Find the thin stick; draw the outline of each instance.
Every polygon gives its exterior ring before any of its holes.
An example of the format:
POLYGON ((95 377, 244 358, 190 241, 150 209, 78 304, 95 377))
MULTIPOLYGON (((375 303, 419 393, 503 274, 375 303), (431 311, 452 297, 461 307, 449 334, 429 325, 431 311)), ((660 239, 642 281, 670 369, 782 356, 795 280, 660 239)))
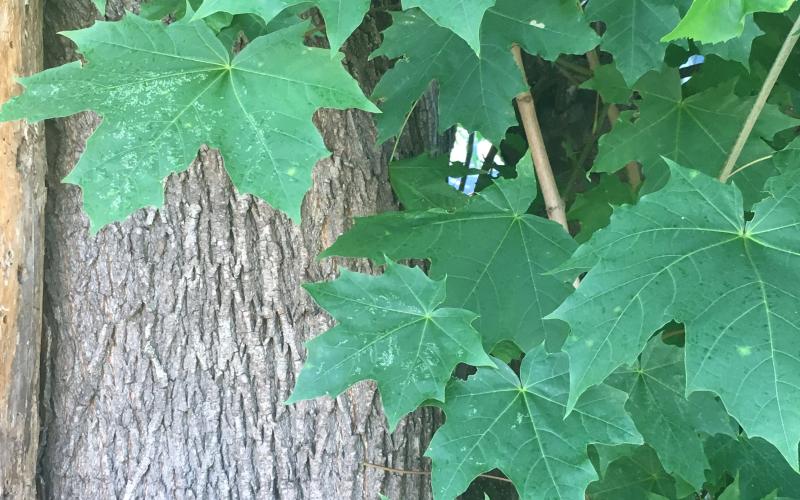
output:
MULTIPOLYGON (((641 173, 638 163, 634 161, 635 162, 629 162, 625 167, 629 183, 634 191, 641 185, 642 181, 641 173)), ((607 113, 611 127, 614 127, 620 115, 619 108, 613 103, 609 103, 607 113)), ((591 51, 586 53, 586 57, 590 68, 593 73, 600 64, 599 58, 596 50, 591 51)))
POLYGON ((761 162, 771 159, 775 154, 771 154, 757 159, 743 165, 732 172, 729 176, 729 178, 732 177, 746 169, 761 162))
MULTIPOLYGON (((534 166, 544 200, 548 218, 562 225, 567 232, 569 232, 564 203, 560 196, 541 132, 541 128, 538 120, 532 95, 530 91, 525 91, 516 96, 518 106, 534 166)), ((521 73, 526 86, 528 86, 523 64, 521 50, 515 43, 512 47, 512 53, 521 73)))
POLYGON ((419 103, 419 98, 406 115, 401 127, 396 137, 391 154, 389 160, 389 164, 394 160, 402 135, 406 128, 412 114, 419 103))
MULTIPOLYGON (((366 467, 384 471, 385 472, 408 475, 423 475, 427 476, 431 475, 431 472, 425 471, 418 471, 398 469, 375 464, 364 462, 361 464, 366 467)), ((494 480, 508 483, 512 483, 512 481, 506 478, 486 474, 482 474, 477 477, 494 480)))
POLYGON ((800 16, 791 28, 768 74, 755 102, 733 147, 728 158, 719 175, 719 180, 724 183, 729 179, 752 131, 760 115, 775 84, 800 36, 800 16))

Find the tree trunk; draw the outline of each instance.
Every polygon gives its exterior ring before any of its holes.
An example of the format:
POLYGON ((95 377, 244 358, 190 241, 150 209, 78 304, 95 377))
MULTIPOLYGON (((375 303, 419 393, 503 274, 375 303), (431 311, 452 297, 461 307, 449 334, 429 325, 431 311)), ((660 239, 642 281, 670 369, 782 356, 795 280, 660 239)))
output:
MULTIPOLYGON (((0 124, 0 498, 35 498, 35 478, 38 441, 38 389, 41 336, 42 258, 44 252, 43 235, 45 154, 43 126, 17 122, 0 124)), ((0 7, 0 104, 19 92, 15 79, 39 71, 42 65, 42 2, 38 0, 2 0, 0 7)))
MULTIPOLYGON (((39 491, 47 498, 177 498, 375 499, 380 491, 396 499, 429 499, 428 479, 423 476, 391 475, 361 466, 365 462, 417 470, 426 468, 421 458, 439 416, 429 408, 407 417, 394 434, 388 434, 373 384, 362 383, 338 398, 284 406, 306 354, 303 343, 331 326, 331 320, 318 309, 300 287, 303 282, 332 279, 337 268, 333 262, 316 262, 314 258, 350 224, 352 217, 391 207, 395 203, 387 182, 388 147, 376 147, 373 120, 367 113, 322 111, 314 118, 334 156, 317 164, 314 186, 303 204, 303 224, 299 227, 261 201, 234 193, 217 152, 205 150, 188 171, 171 177, 166 184, 166 203, 162 210, 140 210, 124 223, 111 225, 90 238, 79 189, 59 182, 75 163, 98 119, 89 113, 48 124, 48 199, 46 228, 44 385, 42 400, 43 428, 39 491)), ((48 1, 45 19, 46 62, 54 66, 75 58, 73 47, 55 32, 87 26, 96 14, 89 0, 48 1)), ((375 19, 368 19, 347 46, 347 66, 368 92, 378 79, 381 63, 366 62, 379 37, 375 19)), ((435 116, 428 99, 410 125, 411 143, 436 145, 435 116)), ((121 15, 123 4, 111 1, 109 15, 121 15)))

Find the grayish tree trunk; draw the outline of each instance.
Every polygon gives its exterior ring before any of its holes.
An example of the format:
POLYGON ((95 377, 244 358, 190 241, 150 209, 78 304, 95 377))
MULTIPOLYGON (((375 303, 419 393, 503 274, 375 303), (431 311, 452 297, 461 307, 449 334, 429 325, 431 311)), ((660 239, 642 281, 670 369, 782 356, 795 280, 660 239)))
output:
MULTIPOLYGON (((42 296, 43 220, 45 199, 44 176, 46 168, 44 138, 44 126, 16 122, 0 124, 0 498, 34 498, 37 448, 38 444, 38 389, 41 336, 42 296)), ((20 91, 14 79, 39 71, 42 65, 42 0, 1 0, 0 5, 0 104, 20 91)))
MULTIPOLYGON (((322 111, 315 119, 334 156, 317 164, 314 187, 303 203, 303 224, 299 227, 261 201, 234 193, 216 152, 203 151, 189 171, 171 177, 166 184, 166 204, 162 210, 141 210, 124 223, 104 228, 96 238, 89 237, 79 189, 59 182, 74 165, 98 118, 87 114, 53 122, 48 126, 49 190, 46 233, 44 385, 42 401, 43 428, 40 467, 41 491, 46 498, 172 498, 375 499, 381 490, 395 499, 429 499, 427 477, 390 475, 361 466, 365 462, 417 470, 426 468, 421 458, 439 415, 430 409, 409 415, 394 434, 388 434, 373 384, 362 383, 335 400, 324 400, 284 406, 306 353, 302 343, 331 326, 331 320, 318 309, 300 287, 303 282, 331 279, 337 270, 333 262, 315 262, 316 253, 333 242, 354 217, 395 205, 387 180, 388 148, 376 148, 373 121, 366 113, 322 111)), ((86 26, 96 15, 88 0, 50 0, 46 14, 46 58, 51 66, 75 59, 72 47, 54 32, 86 26)), ((348 67, 369 92, 381 68, 365 60, 379 38, 375 22, 369 19, 348 46, 348 67)), ((427 102, 410 125, 411 143, 436 144, 435 115, 427 102)), ((110 15, 120 15, 122 5, 110 1, 110 15)))

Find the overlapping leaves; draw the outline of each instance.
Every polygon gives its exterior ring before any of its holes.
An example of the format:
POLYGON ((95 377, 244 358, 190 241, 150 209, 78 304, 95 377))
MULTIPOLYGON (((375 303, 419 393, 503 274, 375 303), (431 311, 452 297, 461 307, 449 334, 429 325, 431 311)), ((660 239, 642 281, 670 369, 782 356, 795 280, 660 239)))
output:
POLYGON ((335 282, 304 285, 313 298, 340 322, 336 327, 308 342, 309 356, 299 376, 289 403, 325 395, 336 396, 356 382, 368 379, 377 381, 385 413, 392 429, 403 416, 429 399, 444 400, 445 385, 458 362, 480 366, 493 366, 492 361, 483 351, 478 333, 470 326, 477 315, 466 310, 441 307, 445 297, 445 283, 430 280, 420 269, 389 263, 385 273, 377 277, 344 271, 335 282))
POLYGON ((408 9, 417 7, 424 11, 431 19, 441 26, 450 30, 464 40, 476 53, 480 54, 480 27, 486 10, 496 4, 497 0, 403 0, 403 6, 408 9))
MULTIPOLYGON (((655 452, 648 446, 640 446, 626 445, 610 447, 601 445, 596 447, 599 455, 599 465, 598 470, 601 480, 593 483, 587 488, 586 495, 592 500, 658 500, 684 498, 677 494, 676 480, 664 469, 655 452)), ((693 500, 695 495, 690 495, 693 500)))
POLYGON ((355 226, 336 241, 322 256, 366 257, 380 261, 385 255, 393 259, 424 258, 431 260, 430 275, 436 279, 447 277, 447 306, 469 309, 481 315, 475 324, 488 351, 503 340, 511 340, 524 350, 532 348, 547 338, 557 343, 565 333, 565 324, 542 319, 566 297, 571 289, 570 284, 544 273, 564 262, 575 246, 574 242, 558 224, 526 213, 536 195, 536 184, 530 164, 518 166, 519 178, 512 180, 500 180, 474 197, 463 207, 451 212, 442 210, 391 212, 356 220, 355 226))
POLYGON ((600 231, 574 255, 565 268, 590 271, 579 287, 551 316, 568 322, 572 329, 564 349, 570 356, 571 383, 570 406, 586 389, 602 381, 620 365, 633 362, 653 332, 672 319, 682 321, 686 327, 687 391, 711 391, 719 395, 726 408, 751 437, 761 436, 774 445, 796 469, 800 431, 800 319, 795 283, 800 279, 800 225, 796 222, 800 207, 800 186, 797 172, 781 175, 769 184, 770 196, 755 206, 753 220, 746 223, 741 195, 736 186, 726 186, 696 171, 673 165, 669 182, 663 190, 645 197, 634 207, 624 206, 616 211, 608 228, 600 231))
POLYGON ((384 43, 373 55, 399 59, 394 68, 385 75, 373 93, 373 99, 378 102, 383 114, 377 118, 380 142, 400 133, 408 113, 433 80, 438 83, 439 97, 440 129, 446 129, 457 123, 470 130, 477 130, 494 143, 499 143, 506 131, 516 120, 511 103, 515 96, 526 89, 510 52, 513 43, 517 43, 528 53, 554 60, 561 53, 583 53, 596 46, 599 39, 575 3, 561 0, 554 2, 539 0, 520 2, 516 0, 498 0, 495 6, 488 9, 482 20, 480 35, 481 47, 480 56, 457 34, 439 25, 417 8, 395 14, 393 25, 384 32, 384 43))
POLYGON ((463 192, 459 191, 447 182, 448 177, 461 177, 468 174, 469 170, 459 165, 451 165, 439 158, 423 155, 412 159, 395 161, 390 166, 390 178, 393 189, 406 210, 426 210, 432 208, 437 208, 445 210, 453 210, 463 206, 470 200, 463 192))
POLYGON ((783 12, 791 6, 794 0, 694 0, 688 12, 675 29, 664 37, 666 41, 684 38, 690 38, 702 42, 715 43, 722 42, 741 35, 744 28, 747 16, 755 12, 783 12))
POLYGON ((1 108, 0 121, 24 118, 33 121, 91 110, 103 116, 103 123, 89 140, 83 156, 66 181, 80 185, 84 192, 84 205, 95 231, 109 222, 121 220, 140 207, 162 205, 164 177, 188 167, 203 143, 219 148, 226 160, 226 168, 239 192, 256 194, 299 221, 301 200, 311 183, 310 172, 317 160, 329 154, 310 118, 318 107, 374 109, 337 59, 331 60, 327 51, 303 46, 301 24, 256 39, 233 59, 205 23, 178 22, 168 26, 130 14, 117 23, 97 23, 91 28, 66 34, 78 44, 88 63, 73 62, 22 80, 26 92, 1 108))
MULTIPOLYGON (((711 175, 716 174, 727 157, 753 104, 755 98, 742 98, 734 94, 730 86, 717 87, 683 98, 678 70, 667 69, 661 72, 648 73, 634 86, 640 95, 638 115, 634 121, 632 112, 624 112, 611 132, 601 138, 599 151, 593 167, 595 172, 615 172, 631 161, 638 161, 643 165, 647 180, 643 192, 651 192, 663 186, 668 176, 668 168, 661 158, 667 158, 687 167, 691 167, 711 175)), ((777 106, 767 105, 761 115, 752 137, 770 139, 778 132, 795 125, 798 121, 780 112, 777 106)), ((759 188, 750 196, 757 196, 759 188)))
POLYGON ((706 457, 701 434, 714 435, 718 433, 732 435, 734 431, 724 407, 708 392, 696 392, 686 397, 685 367, 682 349, 666 345, 659 339, 653 339, 637 361, 629 368, 617 371, 607 383, 628 393, 627 410, 645 440, 657 453, 667 472, 681 478, 693 486, 695 491, 700 491, 705 481, 704 471, 711 468, 706 457))
POLYGON ((661 38, 672 30, 680 19, 679 12, 674 0, 608 0, 604 1, 590 1, 587 6, 587 17, 592 20, 604 21, 606 28, 601 44, 602 49, 613 54, 615 63, 628 85, 632 85, 643 75, 649 71, 660 67, 664 59, 667 43, 661 42, 661 38))
POLYGON ((250 13, 262 17, 265 22, 270 22, 285 10, 293 7, 304 6, 317 6, 324 16, 326 32, 332 52, 338 51, 348 37, 361 23, 370 6, 370 0, 225 0, 205 0, 194 16, 197 20, 219 12, 226 12, 232 14, 239 14, 250 13))
POLYGON ((570 415, 564 418, 569 387, 568 360, 563 353, 548 355, 541 346, 526 354, 518 376, 506 365, 497 360, 495 369, 481 369, 465 382, 457 381, 448 386, 444 408, 448 421, 436 433, 426 454, 433 462, 432 485, 436 498, 454 498, 464 491, 473 479, 482 473, 498 468, 513 482, 523 500, 546 499, 582 499, 587 485, 598 477, 587 455, 587 445, 595 443, 612 444, 641 443, 641 438, 623 409, 624 393, 607 386, 594 386, 581 400, 570 415))

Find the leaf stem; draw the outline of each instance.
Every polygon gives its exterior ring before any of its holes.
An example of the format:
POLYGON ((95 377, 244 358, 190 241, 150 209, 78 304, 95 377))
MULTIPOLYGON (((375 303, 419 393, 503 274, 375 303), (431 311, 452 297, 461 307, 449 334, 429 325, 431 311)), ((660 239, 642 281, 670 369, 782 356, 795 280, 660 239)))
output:
MULTIPOLYGON (((549 158, 545 146, 537 116, 532 93, 528 90, 517 95, 516 99, 519 111, 521 117, 534 166, 544 200, 548 218, 562 225, 567 232, 569 232, 564 203, 559 193, 549 158)), ((521 73, 526 87, 528 87, 527 79, 524 68, 520 47, 516 43, 512 47, 512 53, 521 73)))
POLYGON ((798 17, 783 44, 768 74, 753 106, 734 145, 726 162, 723 167, 719 176, 719 180, 724 183, 731 177, 735 166, 758 119, 790 55, 800 36, 800 17, 798 17))
POLYGON ((394 159, 403 134, 407 126, 411 116, 414 111, 419 103, 419 98, 411 108, 406 115, 402 124, 401 128, 397 134, 395 140, 391 154, 388 160, 390 164, 394 159))
POLYGON ((743 165, 732 172, 729 176, 729 178, 735 175, 752 166, 767 160, 771 159, 775 154, 771 154, 757 159, 743 165))
MULTIPOLYGON (((629 184, 634 191, 636 191, 642 182, 641 172, 638 163, 634 161, 627 163, 625 168, 629 184)), ((608 103, 607 114, 611 127, 613 128, 618 120, 620 115, 619 108, 613 103, 608 103)), ((595 49, 586 53, 586 57, 590 68, 593 74, 600 63, 599 58, 595 49)))

